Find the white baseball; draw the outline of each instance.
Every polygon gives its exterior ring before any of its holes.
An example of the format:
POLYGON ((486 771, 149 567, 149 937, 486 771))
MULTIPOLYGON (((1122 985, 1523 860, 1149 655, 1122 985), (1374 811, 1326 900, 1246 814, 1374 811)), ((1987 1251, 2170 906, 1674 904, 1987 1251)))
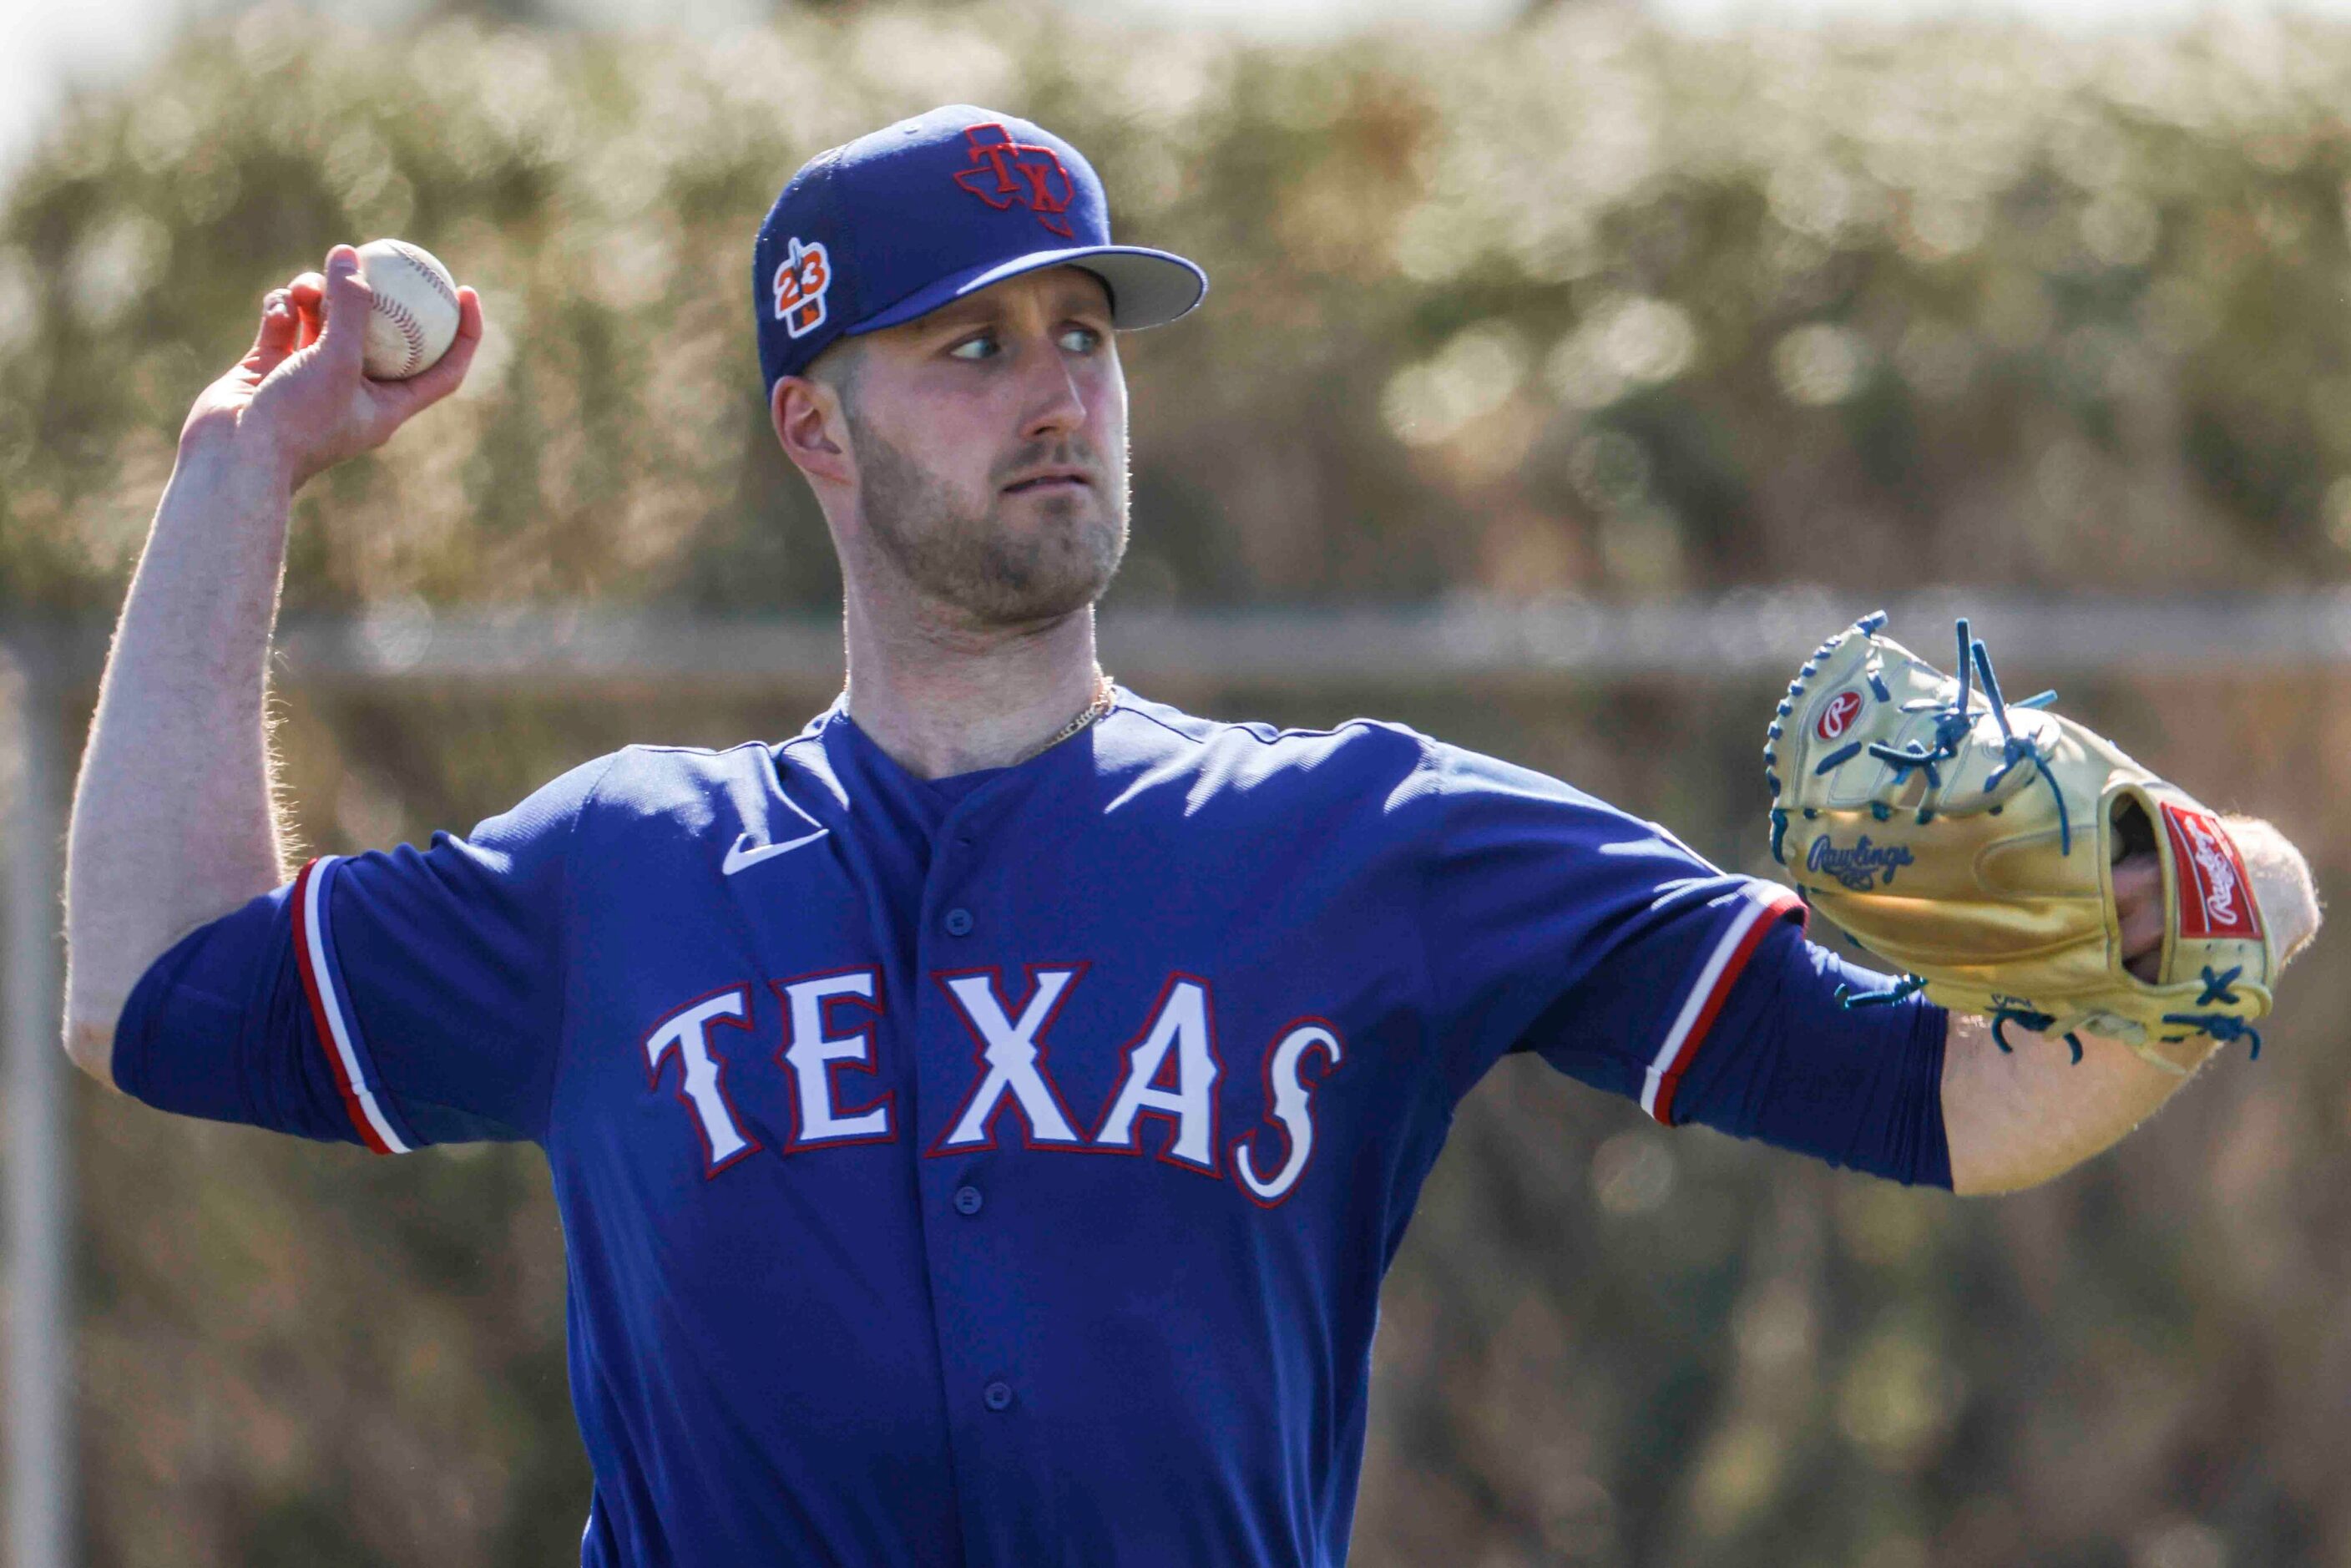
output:
POLYGON ((382 237, 357 247, 360 274, 369 285, 374 299, 364 338, 363 366, 366 375, 378 380, 405 380, 420 373, 440 360, 456 338, 460 319, 457 287, 449 270, 431 253, 405 241, 382 237))

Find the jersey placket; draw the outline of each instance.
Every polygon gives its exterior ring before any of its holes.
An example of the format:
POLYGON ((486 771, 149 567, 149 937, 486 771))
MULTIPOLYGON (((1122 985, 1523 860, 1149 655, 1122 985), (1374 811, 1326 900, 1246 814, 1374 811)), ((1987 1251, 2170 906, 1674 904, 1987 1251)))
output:
MULTIPOLYGON (((1034 1496, 1040 1471, 1026 1459, 1038 1445, 1027 1385, 1041 1369, 1020 1364, 1017 1312, 1007 1312, 1021 1288, 1004 1254, 1020 1216, 991 1188, 995 1140, 958 1148, 946 1142, 987 1070, 983 1046, 947 986, 952 979, 1018 988, 1020 980, 1019 913, 993 896, 986 861, 995 825, 1018 812, 1033 818, 1034 778, 1012 776, 958 802, 938 827, 924 890, 915 958, 913 1049, 916 1111, 912 1128, 937 1344, 967 1565, 987 1563, 1047 1500, 1034 1496)), ((1019 1108, 1007 1105, 994 1124, 1008 1139, 1021 1136, 1019 1108)), ((1017 1012, 1019 997, 1004 998, 1005 1009, 1017 1012)))

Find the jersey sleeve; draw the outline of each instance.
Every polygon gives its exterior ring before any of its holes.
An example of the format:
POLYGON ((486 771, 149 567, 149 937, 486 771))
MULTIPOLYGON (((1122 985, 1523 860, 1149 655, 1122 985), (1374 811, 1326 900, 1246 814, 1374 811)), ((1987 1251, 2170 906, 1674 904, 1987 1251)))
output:
POLYGON ((540 1138, 562 1026, 572 838, 610 758, 575 769, 463 838, 435 833, 429 847, 315 859, 290 883, 193 931, 152 965, 134 990, 117 1028, 112 1067, 120 1088, 159 1109, 401 1153, 433 1143, 540 1138))
POLYGON ((1723 1007, 1771 925, 1803 921, 1802 903, 1784 886, 1719 871, 1660 826, 1635 818, 1547 776, 1458 748, 1432 745, 1426 766, 1438 821, 1429 861, 1426 937, 1431 990, 1449 1065, 1464 1091, 1502 1053, 1531 1049, 1596 1085, 1635 1100, 1660 1121, 1671 1121, 1675 1096, 1689 1064, 1712 1042, 1723 1007))
POLYGON ((1722 1039, 1739 1047, 1708 1051, 1693 1062, 1676 1102, 1676 1117, 1901 1182, 1949 1188, 1953 1185, 1939 1091, 1949 1028, 1947 1011, 1917 996, 1866 1007, 1846 1007, 1838 995, 1884 994, 1893 982, 1804 939, 1792 926, 1781 925, 1758 948, 1717 1026, 1722 1039))
POLYGON ((1456 1094, 1465 1092, 1501 1054, 1530 1050, 1576 1079, 1629 1099, 1667 1125, 1693 1119, 1907 1180, 1937 1180, 1940 1147, 1940 1010, 1918 1007, 1847 1009, 1833 1001, 1838 983, 1876 989, 1876 980, 1803 941, 1804 905, 1789 888, 1717 869, 1663 828, 1620 811, 1553 779, 1458 748, 1431 745, 1421 783, 1437 813, 1424 935, 1435 1019, 1456 1094))

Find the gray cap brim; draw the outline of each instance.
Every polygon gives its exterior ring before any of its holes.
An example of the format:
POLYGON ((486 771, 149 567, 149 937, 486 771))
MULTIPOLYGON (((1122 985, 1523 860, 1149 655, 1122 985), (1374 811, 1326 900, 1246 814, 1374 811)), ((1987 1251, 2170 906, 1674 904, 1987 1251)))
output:
POLYGON ((1143 247, 1113 246, 1076 247, 1036 252, 964 273, 950 275, 848 328, 845 335, 857 335, 910 322, 949 303, 1019 275, 1061 266, 1074 266, 1101 277, 1112 296, 1113 327, 1123 330, 1154 327, 1174 321, 1198 307, 1208 288, 1206 272, 1189 260, 1171 253, 1143 247))

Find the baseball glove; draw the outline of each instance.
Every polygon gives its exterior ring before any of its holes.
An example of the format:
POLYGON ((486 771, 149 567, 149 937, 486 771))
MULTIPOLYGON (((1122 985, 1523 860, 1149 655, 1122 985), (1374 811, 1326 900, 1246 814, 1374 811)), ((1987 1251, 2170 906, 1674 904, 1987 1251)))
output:
POLYGON ((1769 727, 1764 764, 1771 794, 1771 849, 1810 904, 1907 976, 1891 990, 1841 998, 1855 1006, 1923 992, 1943 1007, 1989 1017, 2003 1051, 2009 1023, 2067 1040, 2080 1060, 2079 1030, 2116 1038, 2167 1071, 2185 1072, 2202 1049, 2171 1050, 2199 1036, 2261 1044, 2252 1022, 2270 1011, 2275 958, 2240 853, 2215 815, 2081 725, 2043 709, 2054 693, 2006 702, 1983 644, 1959 621, 1957 680, 1881 636, 1882 612, 1830 639, 1801 668, 1769 727), (2165 925, 2158 980, 2145 982, 2125 967, 2111 867, 2126 854, 2146 849, 2160 857, 2165 925))

